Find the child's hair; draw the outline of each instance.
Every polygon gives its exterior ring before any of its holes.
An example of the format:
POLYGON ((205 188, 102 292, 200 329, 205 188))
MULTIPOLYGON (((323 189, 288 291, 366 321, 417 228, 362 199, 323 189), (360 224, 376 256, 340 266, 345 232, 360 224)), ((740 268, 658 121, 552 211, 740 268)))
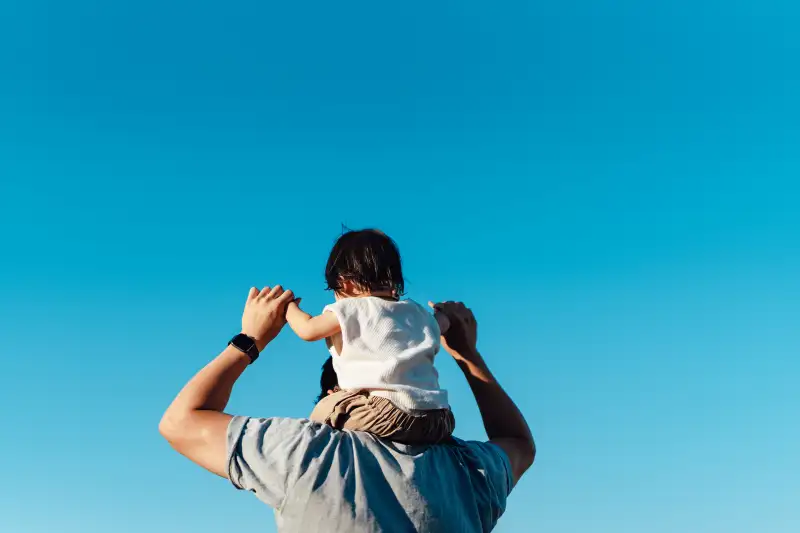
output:
POLYGON ((334 391, 338 390, 338 377, 333 367, 333 361, 332 357, 328 357, 321 369, 320 386, 321 391, 315 402, 317 403, 329 395, 329 391, 334 391))
POLYGON ((359 290, 373 292, 390 290, 396 298, 404 294, 404 282, 399 251, 394 241, 381 231, 374 229, 348 230, 343 233, 333 246, 326 266, 325 277, 328 289, 338 292, 343 290, 343 281, 348 281, 356 285, 359 290))

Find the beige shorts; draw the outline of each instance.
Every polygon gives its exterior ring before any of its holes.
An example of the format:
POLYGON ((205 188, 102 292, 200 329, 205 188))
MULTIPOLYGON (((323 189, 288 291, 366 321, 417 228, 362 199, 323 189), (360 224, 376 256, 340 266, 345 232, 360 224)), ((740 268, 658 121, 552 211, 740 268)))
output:
POLYGON ((309 417, 312 421, 326 424, 338 429, 343 429, 368 432, 385 439, 408 444, 436 444, 450 437, 455 427, 455 419, 450 409, 443 409, 408 412, 401 410, 386 398, 371 395, 367 390, 341 390, 330 394, 318 403, 309 417))

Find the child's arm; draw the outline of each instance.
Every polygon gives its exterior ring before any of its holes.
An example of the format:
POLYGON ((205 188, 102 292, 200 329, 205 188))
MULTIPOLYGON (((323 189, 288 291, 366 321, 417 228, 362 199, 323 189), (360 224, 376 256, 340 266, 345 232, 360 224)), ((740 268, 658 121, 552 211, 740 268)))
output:
POLYGON ((296 334, 302 339, 306 341, 317 341, 331 336, 341 331, 341 329, 338 318, 335 313, 329 311, 325 312, 318 316, 313 317, 300 309, 296 302, 292 302, 287 306, 286 318, 289 325, 296 334))

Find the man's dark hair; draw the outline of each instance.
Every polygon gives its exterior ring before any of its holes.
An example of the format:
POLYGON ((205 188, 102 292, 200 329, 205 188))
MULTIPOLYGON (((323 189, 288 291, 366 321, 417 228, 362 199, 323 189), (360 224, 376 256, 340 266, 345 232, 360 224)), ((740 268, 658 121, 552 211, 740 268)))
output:
POLYGON ((338 378, 333 366, 333 360, 330 355, 322 366, 322 371, 320 379, 320 387, 321 391, 319 396, 316 401, 317 403, 327 396, 329 391, 334 391, 338 389, 338 378))
POLYGON ((397 298, 404 293, 404 282, 399 251, 394 241, 381 231, 374 229, 348 230, 341 235, 334 245, 329 256, 325 273, 327 288, 338 292, 342 290, 344 281, 353 282, 359 290, 372 292, 391 290, 397 298))

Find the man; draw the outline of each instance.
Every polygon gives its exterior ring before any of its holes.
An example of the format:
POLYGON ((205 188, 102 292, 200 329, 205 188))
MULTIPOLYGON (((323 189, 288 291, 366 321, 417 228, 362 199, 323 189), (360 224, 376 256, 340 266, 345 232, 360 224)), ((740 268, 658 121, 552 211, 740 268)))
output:
POLYGON ((307 420, 280 418, 257 419, 223 414, 236 380, 285 325, 285 307, 295 296, 279 287, 250 290, 242 318, 242 331, 221 354, 190 380, 164 414, 158 429, 176 450, 200 466, 231 481, 237 488, 249 490, 274 509, 279 531, 286 533, 341 532, 398 532, 415 531, 437 533, 491 531, 504 510, 509 491, 534 461, 535 447, 529 428, 517 407, 496 381, 476 348, 477 324, 470 310, 460 303, 449 302, 436 305, 452 323, 441 343, 461 367, 477 400, 489 441, 485 443, 459 441, 429 446, 409 446, 381 440, 367 433, 342 431, 307 420))

